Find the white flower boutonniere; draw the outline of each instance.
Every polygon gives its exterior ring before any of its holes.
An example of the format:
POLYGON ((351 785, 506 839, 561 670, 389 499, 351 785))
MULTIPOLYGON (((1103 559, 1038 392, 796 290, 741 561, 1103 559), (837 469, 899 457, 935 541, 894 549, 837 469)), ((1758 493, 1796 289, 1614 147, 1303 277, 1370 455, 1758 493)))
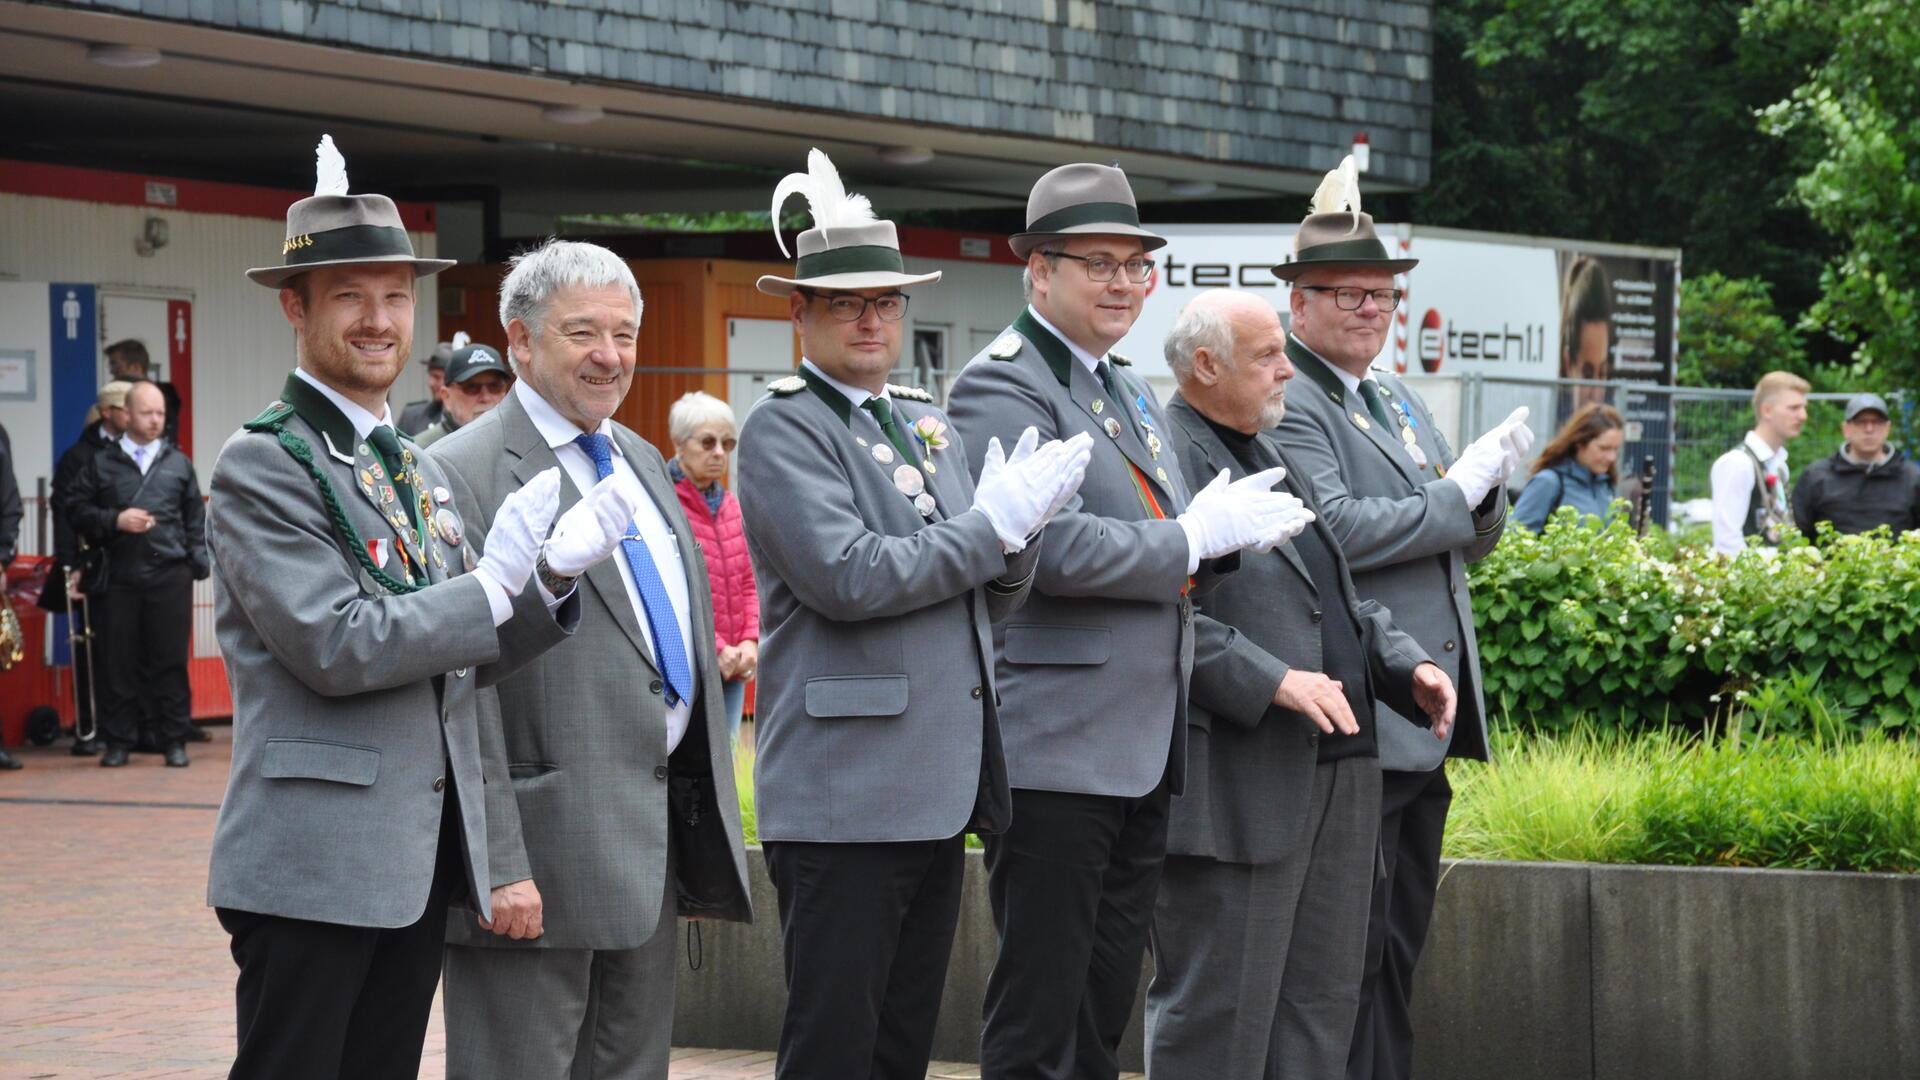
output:
POLYGON ((946 449, 950 444, 946 436, 946 425, 933 416, 923 416, 914 422, 911 429, 915 437, 929 454, 935 451, 946 449))

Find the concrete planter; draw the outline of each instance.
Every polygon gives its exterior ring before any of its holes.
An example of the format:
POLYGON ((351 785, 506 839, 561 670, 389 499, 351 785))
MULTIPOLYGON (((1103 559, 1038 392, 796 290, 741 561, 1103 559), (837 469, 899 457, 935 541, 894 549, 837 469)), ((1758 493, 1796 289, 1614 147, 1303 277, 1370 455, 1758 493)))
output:
MULTIPOLYGON (((1556 864, 1459 862, 1446 866, 1416 997, 1417 1073, 1424 1080, 1645 1080, 1676 1076, 1693 1080, 1845 1077, 1855 1080, 1920 1077, 1920 876, 1556 864)), ((775 896, 757 849, 749 857, 758 922, 752 925, 703 924, 701 968, 680 974, 675 1044, 763 1049, 776 1047, 785 995, 775 896)), ((979 853, 969 853, 963 904, 934 1051, 938 1059, 975 1060, 984 987, 996 947, 979 853)), ((1139 1005, 1122 1052, 1124 1068, 1142 1069, 1139 1005)))

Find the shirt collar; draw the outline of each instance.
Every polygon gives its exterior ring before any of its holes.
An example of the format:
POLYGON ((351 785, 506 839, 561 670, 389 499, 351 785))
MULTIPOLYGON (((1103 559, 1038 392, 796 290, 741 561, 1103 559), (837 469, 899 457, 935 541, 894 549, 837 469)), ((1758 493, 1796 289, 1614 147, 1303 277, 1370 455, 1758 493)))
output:
POLYGON ((1051 323, 1029 303, 1027 310, 1035 321, 1060 341, 1080 363, 1091 373, 1096 373, 1097 365, 1104 360, 1106 356, 1096 357, 1080 346, 1051 323))
MULTIPOLYGON (((868 391, 839 381, 826 373, 809 359, 803 358, 801 363, 817 377, 846 397, 854 408, 861 408, 870 397, 876 396, 868 391)), ((878 396, 884 399, 889 399, 885 387, 878 396)))
MULTIPOLYGON (((526 413, 551 450, 573 444, 582 432, 575 424, 563 416, 535 390, 527 379, 517 379, 514 384, 513 389, 526 413)), ((611 419, 603 419, 594 432, 607 437, 614 455, 621 455, 619 443, 612 438, 611 419)))
POLYGON ((319 380, 303 368, 295 368, 294 375, 315 388, 333 404, 351 424, 358 439, 364 441, 376 426, 391 426, 391 412, 384 399, 381 404, 381 414, 377 416, 319 380))
POLYGON ((1290 335, 1291 340, 1303 350, 1316 359, 1320 360, 1337 379, 1349 394, 1357 393, 1362 380, 1319 354, 1297 337, 1290 335))
POLYGON ((156 447, 160 443, 157 439, 144 444, 139 443, 128 433, 123 433, 118 440, 118 444, 129 457, 135 456, 136 450, 143 447, 150 448, 156 447))
POLYGON ((1777 449, 1769 446, 1755 431, 1748 431, 1743 443, 1764 463, 1771 468, 1776 468, 1786 463, 1788 455, 1785 445, 1777 449))

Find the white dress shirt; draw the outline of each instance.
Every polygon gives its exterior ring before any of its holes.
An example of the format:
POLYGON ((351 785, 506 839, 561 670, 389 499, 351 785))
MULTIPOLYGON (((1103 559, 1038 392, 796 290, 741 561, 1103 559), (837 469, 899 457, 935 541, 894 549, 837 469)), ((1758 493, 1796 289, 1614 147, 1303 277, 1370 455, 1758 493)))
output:
POLYGON ((1789 479, 1786 447, 1773 448, 1755 432, 1749 431, 1742 442, 1746 450, 1736 446, 1716 460, 1710 472, 1711 485, 1713 549, 1728 556, 1738 554, 1746 548, 1744 531, 1756 484, 1753 465, 1746 452, 1749 448, 1762 464, 1765 474, 1777 477, 1771 495, 1777 509, 1784 515, 1787 508, 1787 491, 1789 479))
MULTIPOLYGON (((384 399, 381 404, 381 414, 377 416, 319 380, 302 368, 295 368, 295 375, 316 389, 340 410, 353 428, 357 439, 363 443, 377 426, 391 426, 391 411, 384 399)), ((503 585, 488 574, 477 575, 485 593, 494 627, 502 626, 512 615, 512 598, 508 596, 503 585)), ((355 447, 329 447, 330 451, 353 455, 355 447)), ((422 543, 431 542, 425 537, 420 537, 422 543)))
MULTIPOLYGON (((689 584, 676 539, 662 511, 650 500, 643 503, 635 516, 635 525, 669 596, 689 670, 697 681, 700 672, 692 651, 689 584)), ((588 453, 573 441, 583 432, 545 401, 526 379, 516 380, 514 389, 525 411, 576 487, 583 494, 600 482, 595 465, 588 453)), ((646 642, 650 659, 658 655, 647 612, 623 549, 618 549, 609 557, 619 571, 634 617, 646 642)), ((666 710, 667 749, 670 754, 679 744, 689 725, 692 701, 685 698, 666 710)), ((603 419, 596 432, 608 438, 614 472, 639 482, 613 435, 611 422, 603 419)))
POLYGON ((118 441, 120 447, 136 464, 143 477, 147 474, 160 451, 162 444, 158 439, 142 444, 134 440, 130 434, 123 434, 118 441))
POLYGON ((1065 345, 1076 360, 1098 379, 1097 366, 1108 358, 1104 355, 1096 357, 1076 343, 1051 323, 1029 304, 1027 310, 1033 319, 1065 345))
POLYGON ((806 368, 822 380, 848 398, 854 408, 861 408, 869 398, 877 396, 892 403, 884 387, 880 395, 875 395, 865 389, 844 383, 829 375, 811 361, 803 357, 800 363, 806 368))

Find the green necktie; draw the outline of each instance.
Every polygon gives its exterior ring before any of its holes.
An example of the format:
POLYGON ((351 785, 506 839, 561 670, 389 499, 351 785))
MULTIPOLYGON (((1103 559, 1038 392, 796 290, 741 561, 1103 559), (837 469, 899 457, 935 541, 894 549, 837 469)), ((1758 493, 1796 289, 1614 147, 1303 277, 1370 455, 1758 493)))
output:
POLYGON ((411 484, 406 478, 403 450, 393 429, 385 424, 373 428, 368 436, 368 441, 381 458, 395 489, 396 496, 406 507, 416 533, 416 543, 424 543, 425 535, 424 524, 421 519, 417 494, 411 484))
POLYGON ((1108 396, 1113 399, 1116 405, 1125 405, 1121 395, 1116 387, 1111 366, 1106 360, 1101 360, 1096 365, 1095 372, 1098 379, 1107 392, 1108 396))
POLYGON ((913 451, 909 441, 896 423, 890 403, 886 398, 878 396, 870 396, 860 407, 871 413, 875 418, 884 433, 906 462, 912 464, 918 464, 917 456, 913 451))
POLYGON ((1393 425, 1377 384, 1371 379, 1362 379, 1359 384, 1359 391, 1367 406, 1369 413, 1377 423, 1381 425, 1383 432, 1391 432, 1393 425))

